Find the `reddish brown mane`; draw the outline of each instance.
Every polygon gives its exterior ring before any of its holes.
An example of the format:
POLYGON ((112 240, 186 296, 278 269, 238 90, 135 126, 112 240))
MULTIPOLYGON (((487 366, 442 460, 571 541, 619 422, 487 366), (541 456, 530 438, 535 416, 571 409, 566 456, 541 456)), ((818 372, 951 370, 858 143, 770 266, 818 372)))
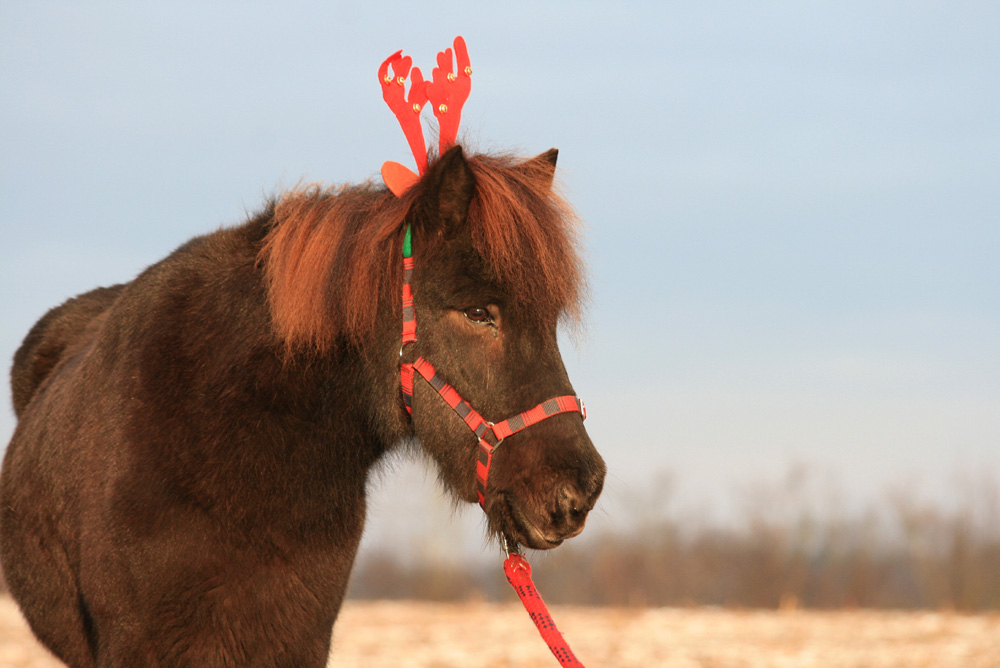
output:
POLYGON ((264 266, 273 321, 279 335, 289 347, 310 346, 322 351, 330 348, 339 336, 356 341, 372 330, 375 321, 377 301, 386 280, 399 281, 400 271, 390 251, 407 211, 407 202, 396 198, 385 190, 363 185, 328 189, 312 186, 287 193, 278 201, 274 212, 275 226, 266 239, 260 256, 264 266))
POLYGON ((539 160, 524 162, 511 157, 475 155, 468 160, 476 180, 476 193, 470 205, 469 216, 474 247, 505 291, 515 294, 537 314, 545 318, 564 315, 577 319, 580 315, 583 285, 583 271, 577 247, 577 216, 553 186, 551 165, 539 160))
MULTIPOLYGON (((421 191, 419 184, 400 199, 383 188, 366 185, 325 189, 314 185, 284 194, 275 207, 275 226, 266 239, 260 257, 265 270, 272 316, 279 335, 290 348, 305 345, 326 351, 340 338, 359 343, 374 327, 378 303, 401 285, 400 243, 405 216, 421 191)), ((476 155, 467 158, 476 180, 476 192, 468 210, 473 244, 488 270, 503 289, 520 296, 535 314, 579 316, 583 274, 575 243, 576 216, 551 187, 551 168, 536 161, 523 162, 511 157, 476 155)), ((393 302, 398 316, 399 303, 393 302)))

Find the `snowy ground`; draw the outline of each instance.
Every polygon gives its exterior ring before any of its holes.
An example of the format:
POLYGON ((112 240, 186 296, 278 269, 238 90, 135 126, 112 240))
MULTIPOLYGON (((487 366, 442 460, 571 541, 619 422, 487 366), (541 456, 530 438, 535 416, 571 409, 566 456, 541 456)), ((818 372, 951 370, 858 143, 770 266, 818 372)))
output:
MULTIPOLYGON (((806 611, 782 612, 709 609, 623 609, 555 607, 552 614, 580 660, 589 668, 800 668, 811 667, 836 668, 996 668, 1000 664, 1000 615, 961 615, 944 612, 806 611)), ((335 632, 331 666, 346 668, 553 668, 557 665, 522 609, 516 604, 443 604, 404 602, 351 602, 345 606, 335 632)), ((33 640, 10 598, 0 598, 0 666, 15 668, 56 668, 62 666, 33 640)))

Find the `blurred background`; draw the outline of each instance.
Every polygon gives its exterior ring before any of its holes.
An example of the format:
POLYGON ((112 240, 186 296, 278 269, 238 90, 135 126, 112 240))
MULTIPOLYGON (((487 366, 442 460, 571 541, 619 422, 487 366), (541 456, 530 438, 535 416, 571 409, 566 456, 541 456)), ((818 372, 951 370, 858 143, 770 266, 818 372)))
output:
MULTIPOLYGON (((1000 4, 986 2, 690 3, 630 2, 378 3, 294 2, 2 2, 0 6, 0 356, 8 363, 27 330, 47 309, 91 287, 126 281, 192 236, 240 222, 269 196, 303 181, 334 183, 376 179, 383 160, 412 163, 404 137, 382 101, 375 73, 383 58, 401 48, 426 72, 457 34, 466 37, 475 74, 460 136, 471 148, 533 155, 558 146, 561 184, 583 220, 591 289, 585 329, 562 342, 569 373, 589 409, 588 429, 610 467, 606 490, 585 535, 539 560, 548 598, 578 602, 1000 607, 1000 498, 1000 4), (580 588, 598 574, 606 585, 580 588)), ((398 456, 373 478, 370 519, 353 588, 356 596, 488 596, 503 586, 496 553, 484 546, 478 508, 455 509, 422 462, 398 456)), ((0 441, 7 443, 15 425, 7 382, 0 385, 0 441)))

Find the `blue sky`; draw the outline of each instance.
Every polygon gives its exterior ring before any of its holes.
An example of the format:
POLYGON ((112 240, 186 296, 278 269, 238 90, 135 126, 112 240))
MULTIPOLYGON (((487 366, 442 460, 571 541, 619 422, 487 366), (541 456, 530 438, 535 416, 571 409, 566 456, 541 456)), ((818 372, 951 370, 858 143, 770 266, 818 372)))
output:
MULTIPOLYGON (((868 2, 833 3, 637 2, 384 3, 362 7, 340 3, 2 3, 0 9, 0 356, 8 360, 31 324, 51 306, 92 287, 127 280, 191 236, 238 222, 270 195, 301 181, 345 182, 371 179, 385 159, 411 163, 405 140, 382 101, 375 76, 380 61, 400 47, 426 70, 457 33, 466 36, 475 73, 461 136, 482 150, 514 150, 527 156, 558 146, 562 183, 585 223, 592 298, 584 336, 564 348, 573 381, 590 408, 589 429, 612 469, 602 511, 613 520, 628 509, 628 496, 666 470, 688 503, 720 503, 750 481, 777 478, 792 463, 803 462, 830 476, 847 499, 877 499, 887 485, 903 485, 946 501, 958 473, 1000 473, 1000 10, 994 2, 868 2)), ((374 533, 394 505, 383 495, 374 502, 374 533)), ((0 410, 0 441, 15 427, 11 410, 0 410)), ((423 477, 401 465, 401 478, 423 477)))

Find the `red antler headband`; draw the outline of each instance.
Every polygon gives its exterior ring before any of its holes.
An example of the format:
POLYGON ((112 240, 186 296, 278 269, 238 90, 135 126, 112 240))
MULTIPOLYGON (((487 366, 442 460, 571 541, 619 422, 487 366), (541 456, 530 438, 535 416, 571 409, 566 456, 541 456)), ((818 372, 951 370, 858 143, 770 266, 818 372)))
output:
POLYGON ((416 162, 419 175, 398 162, 388 161, 381 166, 383 179, 389 189, 399 198, 427 171, 427 148, 424 140, 420 115, 425 104, 429 102, 439 125, 439 154, 443 154, 456 141, 463 106, 470 93, 472 68, 464 39, 459 36, 454 39, 455 70, 453 66, 452 48, 437 53, 437 65, 432 72, 432 80, 425 81, 419 67, 411 67, 412 59, 398 51, 385 60, 380 67, 378 74, 384 100, 393 112, 400 124, 416 162), (410 75, 409 94, 405 91, 406 75, 410 75))

